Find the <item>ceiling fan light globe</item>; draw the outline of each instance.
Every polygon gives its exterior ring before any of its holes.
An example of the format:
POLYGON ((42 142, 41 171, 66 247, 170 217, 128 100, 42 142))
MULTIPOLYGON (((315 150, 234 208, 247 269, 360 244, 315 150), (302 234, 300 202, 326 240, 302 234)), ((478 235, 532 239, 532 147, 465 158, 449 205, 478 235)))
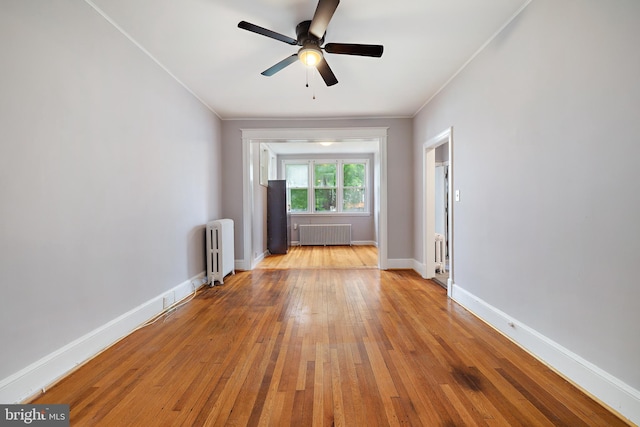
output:
POLYGON ((322 54, 320 50, 316 48, 304 47, 299 51, 298 56, 301 62, 306 66, 311 67, 315 67, 322 59, 322 54))

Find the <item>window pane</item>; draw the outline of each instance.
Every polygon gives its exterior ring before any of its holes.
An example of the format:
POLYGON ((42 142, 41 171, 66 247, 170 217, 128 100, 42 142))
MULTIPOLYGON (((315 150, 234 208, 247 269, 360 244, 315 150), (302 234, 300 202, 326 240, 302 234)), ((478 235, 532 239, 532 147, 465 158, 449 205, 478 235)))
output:
POLYGON ((293 212, 308 212, 308 189, 290 189, 290 210, 293 212))
POLYGON ((287 187, 308 187, 308 164, 287 164, 285 167, 285 174, 287 183, 287 187))
POLYGON ((344 189, 343 194, 343 211, 348 212, 365 212, 365 190, 361 188, 354 189, 353 187, 349 189, 344 189))
POLYGON ((331 163, 329 164, 314 164, 314 187, 336 187, 336 163, 331 163))
POLYGON ((365 164, 361 163, 345 163, 343 166, 344 181, 343 184, 346 187, 364 187, 365 183, 365 164))
POLYGON ((315 189, 315 210, 318 212, 323 212, 336 211, 336 189, 315 189))

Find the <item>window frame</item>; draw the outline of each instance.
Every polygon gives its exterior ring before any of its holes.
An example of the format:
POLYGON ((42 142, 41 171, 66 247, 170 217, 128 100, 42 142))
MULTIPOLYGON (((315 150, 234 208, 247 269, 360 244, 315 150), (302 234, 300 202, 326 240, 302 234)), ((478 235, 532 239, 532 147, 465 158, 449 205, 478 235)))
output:
POLYGON ((282 170, 283 178, 285 179, 286 193, 286 201, 289 211, 293 214, 309 214, 311 205, 309 204, 312 199, 309 194, 310 190, 309 162, 305 160, 304 161, 290 160, 292 161, 284 160, 282 170), (307 187, 290 187, 286 178, 286 165, 303 165, 307 167, 307 187), (296 211, 292 210, 291 199, 291 189, 307 189, 307 211, 296 211))
MULTIPOLYGON (((332 158, 328 159, 282 159, 282 178, 286 180, 286 169, 287 165, 307 165, 307 211, 291 211, 291 214, 298 215, 346 216, 371 216, 371 180, 370 159, 366 158, 332 158), (335 188, 333 187, 315 187, 314 166, 317 164, 332 164, 336 164, 336 209, 332 211, 316 211, 315 200, 315 190, 325 188, 335 188), (363 187, 364 191, 364 211, 344 211, 344 192, 345 188, 344 181, 344 164, 364 164, 365 168, 365 178, 363 187)), ((290 207, 290 188, 287 184, 287 203, 290 207)), ((346 189, 361 188, 350 186, 346 189)), ((301 190, 304 187, 293 187, 301 190)))
POLYGON ((365 158, 365 161, 342 161, 339 168, 340 172, 340 181, 339 194, 340 212, 347 214, 364 213, 369 214, 369 200, 368 196, 369 186, 369 167, 368 162, 365 158), (345 164, 364 164, 364 181, 362 186, 346 186, 344 180, 344 168, 345 164), (354 190, 356 189, 364 189, 364 206, 362 211, 344 210, 345 196, 345 190, 354 190))

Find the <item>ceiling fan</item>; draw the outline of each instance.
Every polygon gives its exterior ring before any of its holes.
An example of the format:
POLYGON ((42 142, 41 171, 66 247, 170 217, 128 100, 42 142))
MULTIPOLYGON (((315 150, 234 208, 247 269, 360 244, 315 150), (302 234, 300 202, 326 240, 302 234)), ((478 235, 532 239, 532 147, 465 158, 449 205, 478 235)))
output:
POLYGON ((319 0, 317 7, 312 20, 299 23, 296 28, 297 39, 292 38, 245 21, 241 21, 238 25, 239 28, 281 41, 288 44, 301 46, 298 52, 288 57, 262 72, 261 75, 271 76, 298 60, 310 67, 315 67, 319 72, 327 86, 334 85, 339 82, 323 56, 322 49, 327 53, 375 57, 381 57, 383 52, 383 45, 328 43, 323 46, 326 29, 339 4, 339 0, 319 0))

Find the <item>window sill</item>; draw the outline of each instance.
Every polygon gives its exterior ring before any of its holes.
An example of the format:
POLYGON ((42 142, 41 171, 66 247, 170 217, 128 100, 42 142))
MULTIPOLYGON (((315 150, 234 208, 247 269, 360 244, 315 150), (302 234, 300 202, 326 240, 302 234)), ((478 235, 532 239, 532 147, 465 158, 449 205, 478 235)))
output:
POLYGON ((329 217, 333 216, 338 217, 367 217, 371 216, 371 212, 328 212, 324 213, 296 212, 288 212, 293 216, 306 216, 329 217))

